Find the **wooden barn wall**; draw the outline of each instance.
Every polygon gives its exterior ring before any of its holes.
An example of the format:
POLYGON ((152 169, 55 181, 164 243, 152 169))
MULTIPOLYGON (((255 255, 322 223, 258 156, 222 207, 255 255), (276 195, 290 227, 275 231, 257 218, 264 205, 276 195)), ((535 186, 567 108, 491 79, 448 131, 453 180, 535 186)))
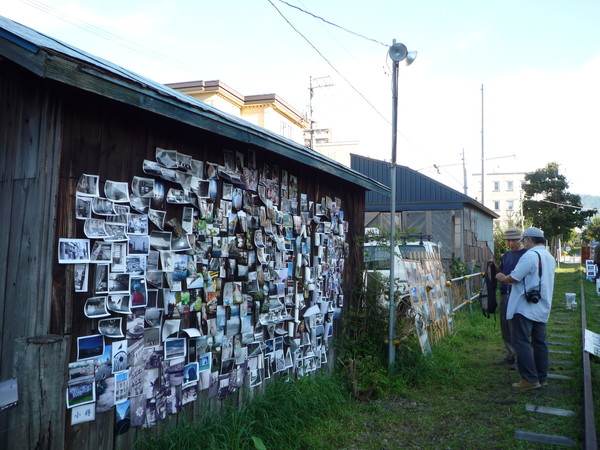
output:
MULTIPOLYGON (((75 186, 82 173, 99 175, 101 181, 109 180, 130 182, 134 176, 144 176, 142 165, 144 159, 155 160, 155 147, 173 149, 199 160, 223 164, 223 149, 245 152, 249 149, 255 150, 259 169, 264 161, 298 176, 299 192, 308 194, 308 200, 319 201, 323 196, 339 197, 350 229, 346 239, 350 250, 345 266, 344 283, 345 302, 341 321, 336 321, 334 340, 340 336, 341 323, 352 300, 352 287, 358 279, 362 265, 362 251, 355 237, 364 234, 364 190, 351 183, 329 177, 327 173, 296 164, 275 154, 184 125, 171 119, 141 111, 123 104, 40 79, 3 60, 0 64, 0 168, 1 172, 0 227, 5 233, 0 246, 0 290, 2 310, 0 317, 1 348, 0 381, 13 377, 13 344, 16 339, 52 334, 63 337, 68 344, 64 367, 55 367, 59 378, 63 380, 61 403, 47 406, 64 428, 65 449, 130 448, 139 433, 159 433, 165 425, 176 423, 182 413, 168 417, 156 427, 146 430, 134 428, 122 435, 114 436, 114 411, 97 414, 95 421, 71 426, 69 411, 65 411, 66 363, 76 360, 76 337, 97 333, 96 322, 84 316, 84 302, 94 294, 73 292, 73 265, 58 265, 57 248, 59 238, 84 238, 82 222, 75 219, 75 186)), ((197 401, 184 406, 182 412, 196 418, 208 403, 213 410, 219 407, 216 399, 209 400, 199 392, 197 401)), ((3 413, 0 419, 0 444, 6 443, 8 436, 6 422, 18 416, 20 405, 3 413)), ((240 390, 239 397, 252 396, 252 391, 240 390)), ((29 382, 38 384, 37 374, 31 373, 29 382)), ((167 221, 174 210, 167 207, 167 221)), ((171 186, 165 181, 165 192, 171 186)))

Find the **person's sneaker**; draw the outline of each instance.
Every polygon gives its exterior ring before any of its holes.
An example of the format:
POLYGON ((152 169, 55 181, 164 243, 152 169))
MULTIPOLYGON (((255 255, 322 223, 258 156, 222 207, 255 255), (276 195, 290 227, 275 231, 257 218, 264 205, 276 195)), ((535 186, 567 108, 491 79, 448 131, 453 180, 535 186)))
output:
POLYGON ((517 364, 515 363, 514 363, 508 368, 511 370, 515 370, 516 372, 517 368, 517 364))
POLYGON ((533 389, 537 389, 541 387, 539 382, 530 382, 522 378, 519 382, 515 383, 512 384, 512 387, 520 389, 528 390, 533 389))
POLYGON ((507 358, 501 358, 503 359, 499 360, 497 364, 500 365, 510 365, 514 364, 514 361, 506 359, 507 358))
POLYGON ((548 382, 546 381, 542 381, 544 382, 540 382, 540 386, 542 387, 546 387, 548 386, 548 382))

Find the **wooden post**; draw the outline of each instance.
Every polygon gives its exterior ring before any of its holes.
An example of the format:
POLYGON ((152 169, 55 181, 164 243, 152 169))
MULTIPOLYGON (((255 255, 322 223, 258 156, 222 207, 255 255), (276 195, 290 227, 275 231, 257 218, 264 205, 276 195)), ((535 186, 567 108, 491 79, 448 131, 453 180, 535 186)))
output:
POLYGON ((57 335, 44 335, 35 337, 15 339, 14 348, 14 363, 13 372, 18 384, 18 406, 10 411, 9 424, 10 432, 7 437, 7 449, 26 448, 49 449, 64 448, 65 426, 65 389, 66 383, 65 366, 67 339, 57 335))

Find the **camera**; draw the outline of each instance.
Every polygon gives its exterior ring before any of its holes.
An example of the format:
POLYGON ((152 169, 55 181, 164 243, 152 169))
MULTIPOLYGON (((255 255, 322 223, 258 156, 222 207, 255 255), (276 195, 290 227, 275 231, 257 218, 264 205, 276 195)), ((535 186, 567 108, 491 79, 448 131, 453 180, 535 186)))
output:
POLYGON ((527 301, 531 303, 538 303, 541 298, 541 294, 539 290, 531 290, 527 292, 526 291, 525 296, 527 301))

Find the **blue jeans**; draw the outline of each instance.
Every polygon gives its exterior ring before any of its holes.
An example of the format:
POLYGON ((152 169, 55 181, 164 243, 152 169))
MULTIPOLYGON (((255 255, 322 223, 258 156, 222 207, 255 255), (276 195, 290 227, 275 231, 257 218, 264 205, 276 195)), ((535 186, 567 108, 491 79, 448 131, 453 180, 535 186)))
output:
POLYGON ((511 328, 512 345, 516 353, 518 370, 522 378, 530 382, 545 382, 547 379, 548 363, 548 347, 546 339, 546 323, 536 322, 529 319, 520 314, 515 314, 512 319, 511 328))

